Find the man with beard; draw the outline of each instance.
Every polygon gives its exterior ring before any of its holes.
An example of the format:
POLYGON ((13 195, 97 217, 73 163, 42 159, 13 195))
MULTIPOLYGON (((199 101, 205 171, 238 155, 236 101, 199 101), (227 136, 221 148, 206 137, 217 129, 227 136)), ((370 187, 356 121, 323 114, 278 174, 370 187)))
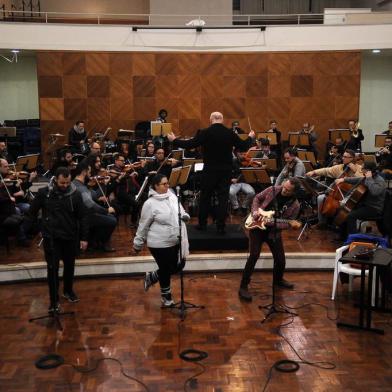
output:
POLYGON ((49 312, 53 313, 59 311, 59 299, 58 295, 59 281, 58 273, 59 267, 59 261, 62 260, 64 265, 63 281, 64 279, 63 296, 70 302, 75 302, 80 301, 73 289, 75 259, 78 247, 83 250, 87 249, 88 227, 87 217, 81 195, 77 192, 76 188, 71 182, 71 175, 68 169, 64 167, 59 167, 47 188, 41 189, 33 201, 28 214, 28 219, 36 219, 39 211, 42 210, 42 218, 41 229, 43 240, 43 245, 46 259, 50 301, 49 312))

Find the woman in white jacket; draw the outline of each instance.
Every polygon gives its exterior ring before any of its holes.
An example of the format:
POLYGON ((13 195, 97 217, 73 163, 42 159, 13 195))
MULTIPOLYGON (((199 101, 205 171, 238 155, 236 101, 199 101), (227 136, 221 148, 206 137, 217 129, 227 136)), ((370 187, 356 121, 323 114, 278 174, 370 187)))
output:
POLYGON ((179 256, 179 235, 178 212, 178 203, 177 198, 169 189, 169 183, 167 177, 162 174, 158 174, 153 177, 149 193, 149 197, 143 206, 138 228, 133 241, 133 246, 136 252, 141 250, 145 241, 159 268, 160 269, 146 273, 144 281, 144 288, 146 292, 153 285, 159 281, 161 290, 161 299, 163 307, 169 307, 175 305, 172 299, 170 281, 172 275, 182 270, 185 264, 185 259, 189 252, 189 247, 186 227, 184 221, 189 220, 189 216, 180 205, 181 219, 181 229, 182 241, 181 246, 182 254, 179 256))

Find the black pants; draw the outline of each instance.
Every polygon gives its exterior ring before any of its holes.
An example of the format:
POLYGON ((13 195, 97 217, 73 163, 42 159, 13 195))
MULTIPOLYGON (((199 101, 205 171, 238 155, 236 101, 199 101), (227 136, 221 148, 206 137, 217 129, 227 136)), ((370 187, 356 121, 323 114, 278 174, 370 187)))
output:
POLYGON ((348 214, 347 219, 347 234, 351 234, 356 233, 358 232, 357 227, 357 219, 364 220, 373 218, 381 216, 382 213, 373 208, 363 206, 359 206, 359 207, 353 210, 348 214))
POLYGON ((170 281, 171 275, 175 274, 183 269, 185 264, 185 260, 178 264, 178 259, 179 245, 174 246, 166 248, 149 248, 151 253, 159 267, 158 272, 157 270, 160 286, 161 288, 165 288, 170 287, 170 281))
POLYGON ((18 240, 25 240, 26 238, 23 225, 22 226, 23 220, 23 216, 22 216, 18 214, 14 214, 9 216, 3 221, 1 225, 7 233, 13 235, 17 235, 18 240))
POLYGON ((59 261, 62 260, 64 265, 63 276, 63 289, 64 293, 72 292, 73 287, 74 271, 75 263, 75 259, 77 251, 77 241, 73 240, 68 240, 54 239, 52 242, 49 238, 44 238, 43 245, 47 267, 47 274, 49 290, 49 295, 51 304, 58 303, 57 299, 59 284, 59 261))
POLYGON ((96 242, 100 244, 104 244, 109 241, 114 230, 117 224, 117 219, 112 215, 106 215, 94 213, 89 216, 89 226, 90 228, 89 239, 96 242))
POLYGON ((231 169, 208 169, 203 172, 203 176, 201 180, 201 190, 199 214, 199 225, 206 226, 208 217, 208 214, 211 198, 215 191, 216 191, 218 202, 216 214, 217 227, 224 227, 227 213, 229 196, 231 169))
POLYGON ((250 282, 252 273, 253 273, 256 263, 260 255, 262 245, 265 241, 270 249, 273 257, 274 263, 273 273, 275 282, 283 279, 286 262, 282 239, 280 232, 277 233, 276 238, 271 238, 271 234, 269 234, 269 230, 263 230, 255 229, 249 231, 249 240, 250 254, 244 269, 241 283, 241 287, 247 287, 250 282))

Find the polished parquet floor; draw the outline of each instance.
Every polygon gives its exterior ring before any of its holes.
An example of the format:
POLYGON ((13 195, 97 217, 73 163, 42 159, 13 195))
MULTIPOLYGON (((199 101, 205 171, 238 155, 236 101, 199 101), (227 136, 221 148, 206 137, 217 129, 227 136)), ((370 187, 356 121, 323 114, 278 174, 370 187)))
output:
MULTIPOLYGON (((334 233, 330 231, 323 231, 312 229, 306 231, 299 242, 297 239, 300 231, 296 230, 287 230, 283 232, 284 242, 286 252, 304 252, 308 253, 317 252, 333 252, 341 244, 333 241, 334 233)), ((124 257, 128 256, 132 257, 131 247, 133 238, 135 233, 135 229, 130 229, 124 216, 120 216, 118 225, 113 234, 111 244, 117 250, 112 253, 104 253, 100 251, 84 252, 78 257, 81 259, 89 258, 112 257, 124 257)), ((0 246, 0 264, 6 264, 35 262, 44 260, 43 249, 37 246, 40 239, 37 235, 31 242, 30 247, 26 248, 17 247, 15 239, 10 239, 10 245, 11 251, 7 254, 4 246, 0 246)), ((228 219, 228 223, 242 225, 243 218, 235 216, 228 219)), ((140 255, 148 255, 149 251, 146 248, 140 255)), ((197 220, 193 217, 189 224, 196 224, 197 220)), ((206 253, 203 251, 191 252, 194 253, 206 253)), ((229 252, 234 252, 237 250, 233 249, 229 252)), ((269 252, 266 246, 265 250, 269 252)))
MULTIPOLYGON (((308 303, 319 303, 327 306, 329 317, 334 318, 339 307, 341 319, 355 322, 358 310, 353 306, 359 284, 355 282, 353 295, 348 296, 346 285, 340 288, 339 303, 330 301, 332 272, 289 272, 285 277, 296 284, 295 291, 277 290, 277 301, 299 309, 291 324, 279 329, 279 325, 291 322, 291 317, 276 315, 262 325, 263 311, 258 307, 270 302, 270 272, 257 272, 250 287, 255 296, 253 303, 243 303, 238 299, 237 290, 240 279, 240 273, 202 274, 189 274, 185 275, 186 299, 191 302, 205 305, 205 309, 188 311, 185 321, 181 323, 175 310, 160 309, 159 288, 154 287, 144 294, 141 277, 126 278, 78 279, 74 287, 82 300, 77 304, 62 303, 64 310, 75 310, 75 315, 61 318, 65 330, 58 332, 50 320, 42 320, 29 323, 27 319, 45 313, 47 306, 47 288, 44 282, 0 285, 0 390, 8 392, 33 391, 41 392, 90 391, 183 391, 185 381, 201 369, 198 365, 182 361, 178 356, 179 351, 189 348, 207 351, 209 356, 202 361, 205 371, 192 383, 187 383, 187 391, 232 392, 258 392, 263 390, 271 365, 279 359, 298 359, 292 348, 278 333, 282 334, 306 361, 331 361, 337 366, 332 371, 302 364, 296 373, 280 373, 273 371, 266 391, 284 392, 355 391, 373 392, 392 391, 392 337, 391 314, 376 313, 374 319, 377 326, 385 329, 385 335, 336 328, 335 321, 328 319, 326 309, 308 303), (125 373, 145 383, 148 389, 121 375, 119 364, 109 360, 102 361, 96 370, 83 374, 66 365, 53 370, 37 370, 33 362, 49 352, 63 355, 66 363, 92 369, 100 359, 111 357, 120 360, 125 373)), ((179 298, 179 278, 175 277, 172 285, 175 297, 179 298)))

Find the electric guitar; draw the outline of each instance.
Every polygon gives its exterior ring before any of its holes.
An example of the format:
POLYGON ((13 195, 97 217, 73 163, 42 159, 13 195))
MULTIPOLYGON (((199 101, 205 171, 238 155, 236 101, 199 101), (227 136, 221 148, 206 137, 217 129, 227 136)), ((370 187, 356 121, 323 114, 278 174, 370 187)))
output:
MULTIPOLYGON (((265 211, 259 208, 258 212, 260 217, 256 220, 253 219, 252 213, 249 214, 246 220, 244 225, 245 229, 249 230, 258 229, 262 230, 266 230, 267 228, 266 224, 271 222, 275 222, 274 215, 275 211, 265 211)), ((286 219, 279 219, 275 219, 277 223, 288 223, 291 227, 295 229, 299 229, 302 225, 302 223, 296 220, 286 219)))

